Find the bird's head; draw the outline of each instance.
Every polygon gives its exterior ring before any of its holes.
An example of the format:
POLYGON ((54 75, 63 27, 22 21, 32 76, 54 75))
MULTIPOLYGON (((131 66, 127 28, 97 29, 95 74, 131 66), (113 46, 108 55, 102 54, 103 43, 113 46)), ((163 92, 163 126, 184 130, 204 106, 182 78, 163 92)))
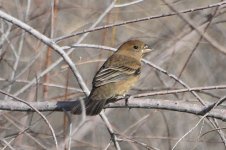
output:
POLYGON ((152 50, 148 45, 143 42, 139 40, 130 40, 124 43, 118 48, 117 53, 123 55, 124 55, 135 58, 139 60, 141 60, 141 59, 143 55, 144 54, 148 52, 151 52, 152 50))

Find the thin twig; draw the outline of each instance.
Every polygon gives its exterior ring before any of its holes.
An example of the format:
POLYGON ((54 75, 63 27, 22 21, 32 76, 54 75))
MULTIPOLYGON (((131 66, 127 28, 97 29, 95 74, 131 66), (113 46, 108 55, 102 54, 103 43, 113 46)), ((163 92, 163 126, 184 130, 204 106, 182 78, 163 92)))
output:
MULTIPOLYGON (((139 22, 155 19, 166 17, 177 15, 177 13, 173 12, 165 14, 164 14, 153 16, 146 17, 142 18, 136 19, 131 20, 118 23, 114 23, 109 25, 102 26, 91 29, 85 30, 78 32, 77 32, 67 35, 60 37, 54 39, 55 42, 58 42, 65 39, 70 38, 74 36, 80 35, 83 34, 90 32, 92 32, 105 29, 114 27, 128 24, 139 22)), ((216 4, 211 4, 207 6, 200 7, 184 10, 179 12, 182 13, 186 13, 198 11, 202 10, 216 7, 221 6, 226 4, 226 1, 222 1, 224 2, 214 3, 216 4)))
POLYGON ((199 125, 201 121, 207 117, 210 112, 211 111, 220 104, 226 100, 226 97, 221 98, 220 100, 213 104, 213 107, 212 107, 206 112, 204 116, 202 116, 202 118, 196 123, 194 127, 193 127, 177 141, 173 147, 172 150, 174 150, 179 143, 181 141, 190 133, 199 125))
POLYGON ((58 150, 58 144, 56 136, 54 131, 51 125, 44 115, 35 107, 29 103, 19 98, 12 95, 1 90, 0 89, 0 93, 1 93, 8 96, 9 97, 13 98, 13 100, 19 101, 19 102, 24 104, 31 108, 32 109, 36 112, 41 116, 48 126, 51 132, 52 133, 56 148, 58 150))

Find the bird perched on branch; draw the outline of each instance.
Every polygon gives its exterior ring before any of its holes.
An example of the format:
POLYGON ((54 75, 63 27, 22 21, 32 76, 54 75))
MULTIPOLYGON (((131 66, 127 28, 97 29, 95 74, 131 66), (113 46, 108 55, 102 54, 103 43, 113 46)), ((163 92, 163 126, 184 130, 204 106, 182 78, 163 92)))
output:
MULTIPOLYGON (((93 80, 91 93, 85 101, 85 109, 87 115, 96 115, 100 113, 106 103, 118 97, 123 96, 127 93, 138 80, 141 72, 141 60, 144 53, 152 51, 145 43, 139 40, 129 40, 121 45, 106 61, 99 70, 96 74, 93 80)), ((76 106, 72 109, 72 113, 77 114, 81 113, 81 106, 76 106)))

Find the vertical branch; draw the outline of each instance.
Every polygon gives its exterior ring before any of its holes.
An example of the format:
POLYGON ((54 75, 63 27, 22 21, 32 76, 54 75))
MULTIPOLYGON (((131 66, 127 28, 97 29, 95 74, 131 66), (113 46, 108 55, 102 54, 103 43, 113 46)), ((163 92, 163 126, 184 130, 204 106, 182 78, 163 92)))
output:
MULTIPOLYGON (((57 16, 58 14, 58 6, 59 0, 52 0, 51 5, 51 15, 50 30, 50 38, 53 38, 54 36, 57 16)), ((45 66, 47 69, 50 66, 51 62, 52 49, 49 47, 48 47, 46 55, 45 66)), ((48 86, 44 86, 43 88, 43 92, 44 96, 42 97, 47 98, 48 96, 48 86)), ((44 77, 44 82, 47 83, 49 82, 49 76, 51 75, 47 74, 44 77)))
MULTIPOLYGON (((11 75, 9 79, 10 81, 14 80, 15 76, 19 63, 23 47, 24 43, 25 35, 26 33, 23 29, 22 32, 20 39, 21 38, 20 40, 17 54, 15 56, 15 61, 13 67, 13 69, 11 75)), ((28 0, 26 11, 24 15, 24 21, 26 22, 28 20, 28 16, 30 9, 30 0, 28 0)), ((12 84, 10 84, 6 90, 7 93, 10 93, 12 86, 12 84)), ((8 98, 7 94, 4 99, 6 100, 8 98)))

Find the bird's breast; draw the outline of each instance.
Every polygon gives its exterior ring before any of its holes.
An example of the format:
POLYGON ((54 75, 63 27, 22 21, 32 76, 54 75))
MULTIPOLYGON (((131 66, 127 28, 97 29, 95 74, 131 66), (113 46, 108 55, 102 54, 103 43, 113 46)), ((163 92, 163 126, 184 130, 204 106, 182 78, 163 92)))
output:
POLYGON ((136 76, 132 76, 127 79, 128 80, 123 80, 117 83, 115 83, 116 85, 114 86, 118 87, 120 88, 116 88, 116 91, 117 95, 121 96, 122 95, 126 94, 137 82, 139 78, 139 75, 134 75, 136 76))

